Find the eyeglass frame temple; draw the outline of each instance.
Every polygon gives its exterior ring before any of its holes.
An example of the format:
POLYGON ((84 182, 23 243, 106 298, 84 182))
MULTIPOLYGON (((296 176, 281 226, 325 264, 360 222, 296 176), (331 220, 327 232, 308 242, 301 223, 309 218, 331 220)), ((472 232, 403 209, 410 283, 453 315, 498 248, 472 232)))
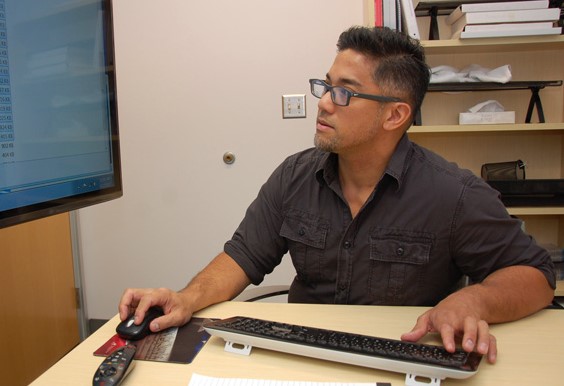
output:
POLYGON ((331 99, 334 104, 333 97, 332 89, 336 87, 342 88, 351 95, 347 99, 347 104, 339 106, 348 106, 350 102, 351 97, 354 97, 371 100, 382 102, 402 102, 401 98, 377 95, 357 93, 340 86, 330 86, 325 82, 319 79, 310 79, 309 81, 312 94, 318 98, 322 98, 316 96, 313 92, 314 81, 315 82, 319 81, 326 87, 328 92, 331 92, 331 99))

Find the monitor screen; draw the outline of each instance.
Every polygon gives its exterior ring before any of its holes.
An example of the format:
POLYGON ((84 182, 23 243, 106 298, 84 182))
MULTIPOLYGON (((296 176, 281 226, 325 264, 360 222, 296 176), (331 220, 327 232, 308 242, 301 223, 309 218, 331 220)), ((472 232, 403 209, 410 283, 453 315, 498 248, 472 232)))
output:
POLYGON ((122 195, 113 42, 111 0, 0 0, 0 228, 114 199, 122 195))

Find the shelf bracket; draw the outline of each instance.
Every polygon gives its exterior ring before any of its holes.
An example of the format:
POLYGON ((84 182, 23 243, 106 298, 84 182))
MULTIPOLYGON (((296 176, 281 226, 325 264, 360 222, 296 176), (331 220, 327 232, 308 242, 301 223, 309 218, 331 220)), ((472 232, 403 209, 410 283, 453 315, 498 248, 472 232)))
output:
POLYGON ((545 119, 541 101, 539 94, 539 92, 542 87, 537 87, 531 86, 530 89, 532 94, 530 99, 528 108, 526 116, 525 123, 531 123, 532 113, 536 105, 539 123, 545 123, 545 119))
POLYGON ((421 126, 422 124, 422 120, 421 109, 418 109, 415 114, 414 119, 413 125, 416 126, 421 126))
POLYGON ((439 34, 439 30, 437 18, 439 8, 436 6, 431 6, 429 10, 430 22, 429 36, 429 40, 438 40, 440 39, 439 34))

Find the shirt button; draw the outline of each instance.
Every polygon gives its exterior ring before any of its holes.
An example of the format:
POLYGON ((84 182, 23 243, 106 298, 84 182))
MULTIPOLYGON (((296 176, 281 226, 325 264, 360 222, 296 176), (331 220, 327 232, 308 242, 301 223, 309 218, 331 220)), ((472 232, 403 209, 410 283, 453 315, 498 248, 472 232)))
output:
POLYGON ((351 243, 348 241, 346 241, 343 245, 344 249, 349 249, 351 247, 351 243))
POLYGON ((298 233, 300 236, 304 236, 306 232, 304 228, 300 228, 298 232, 298 233))
POLYGON ((398 249, 397 247, 396 254, 399 256, 403 256, 404 254, 404 249, 401 247, 399 247, 398 249))

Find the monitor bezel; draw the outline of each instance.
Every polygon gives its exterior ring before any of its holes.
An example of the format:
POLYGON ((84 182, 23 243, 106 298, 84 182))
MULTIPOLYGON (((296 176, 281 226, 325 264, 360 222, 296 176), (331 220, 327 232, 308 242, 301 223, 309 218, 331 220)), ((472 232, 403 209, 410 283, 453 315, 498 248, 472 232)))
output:
POLYGON ((105 65, 108 79, 109 101, 108 99, 109 110, 113 172, 114 183, 112 187, 103 188, 98 190, 24 206, 7 210, 0 211, 0 228, 3 228, 39 219, 54 215, 72 211, 116 199, 123 196, 123 189, 121 165, 119 125, 117 104, 114 38, 112 0, 100 0, 103 11, 104 23, 105 65))

